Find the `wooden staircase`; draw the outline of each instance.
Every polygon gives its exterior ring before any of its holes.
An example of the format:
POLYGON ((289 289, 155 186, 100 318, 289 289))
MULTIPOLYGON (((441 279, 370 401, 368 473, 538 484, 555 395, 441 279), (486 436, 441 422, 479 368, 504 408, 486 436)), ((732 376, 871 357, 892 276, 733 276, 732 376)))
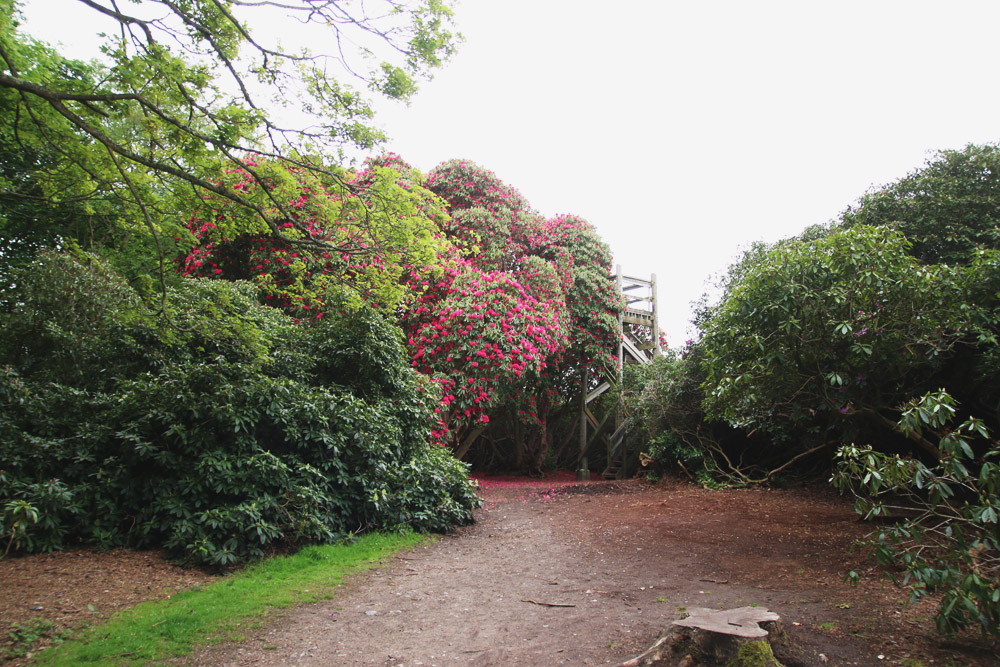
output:
MULTIPOLYGON (((615 431, 608 437, 607 464, 601 475, 605 479, 617 479, 626 476, 627 447, 625 441, 626 422, 623 418, 621 404, 617 405, 600 419, 592 413, 588 406, 606 391, 621 384, 621 369, 625 363, 650 363, 653 358, 662 354, 659 338, 658 316, 656 300, 656 278, 654 274, 649 280, 623 275, 620 265, 616 270, 615 278, 618 291, 623 297, 625 308, 619 315, 620 338, 617 351, 618 371, 613 378, 609 371, 605 371, 604 380, 582 397, 580 412, 580 435, 581 441, 579 479, 589 479, 586 453, 593 441, 602 436, 614 425, 615 431), (649 337, 641 337, 636 334, 636 329, 650 331, 649 337), (587 432, 588 426, 593 429, 593 435, 588 439, 587 432)), ((584 385, 588 384, 585 372, 584 385)))

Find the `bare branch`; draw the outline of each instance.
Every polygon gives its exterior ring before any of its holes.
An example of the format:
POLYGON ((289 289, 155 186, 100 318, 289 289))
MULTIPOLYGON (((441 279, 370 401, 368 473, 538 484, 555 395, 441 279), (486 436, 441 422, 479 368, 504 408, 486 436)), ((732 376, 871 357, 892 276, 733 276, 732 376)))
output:
POLYGON ((124 26, 131 25, 137 25, 143 30, 149 43, 155 42, 152 32, 149 26, 149 22, 122 13, 114 9, 103 6, 92 0, 77 0, 87 6, 113 18, 124 26))

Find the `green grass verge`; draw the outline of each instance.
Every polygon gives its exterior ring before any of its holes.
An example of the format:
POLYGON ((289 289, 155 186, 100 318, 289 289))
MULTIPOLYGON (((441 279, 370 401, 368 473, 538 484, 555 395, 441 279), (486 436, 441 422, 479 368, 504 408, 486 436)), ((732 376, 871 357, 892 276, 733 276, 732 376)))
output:
POLYGON ((244 639, 244 630, 261 627, 262 618, 269 610, 331 598, 345 575, 369 569, 387 556, 420 543, 426 537, 410 533, 398 534, 368 534, 349 544, 310 546, 293 555, 268 559, 212 584, 178 593, 167 599, 143 603, 81 632, 63 644, 36 654, 36 664, 64 665, 86 663, 113 664, 138 664, 188 655, 195 647, 221 641, 244 639))

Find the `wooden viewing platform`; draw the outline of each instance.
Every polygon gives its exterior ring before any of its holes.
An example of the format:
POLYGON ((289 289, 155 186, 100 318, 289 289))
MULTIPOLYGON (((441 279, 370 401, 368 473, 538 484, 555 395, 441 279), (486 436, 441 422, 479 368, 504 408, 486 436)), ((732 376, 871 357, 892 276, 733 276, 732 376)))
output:
POLYGON ((617 353, 618 367, 613 377, 605 376, 596 388, 591 389, 589 378, 585 373, 580 410, 580 465, 577 475, 578 479, 590 479, 586 453, 596 439, 605 435, 611 422, 610 418, 613 412, 615 429, 607 439, 608 458, 602 476, 609 479, 623 476, 626 452, 624 435, 626 430, 620 404, 613 408, 599 420, 587 406, 613 386, 620 386, 625 363, 648 363, 663 353, 660 343, 656 297, 656 277, 654 273, 649 279, 640 278, 623 274, 620 266, 616 266, 615 280, 619 292, 624 299, 625 307, 619 318, 620 336, 617 353), (593 430, 592 436, 588 438, 588 423, 593 430))

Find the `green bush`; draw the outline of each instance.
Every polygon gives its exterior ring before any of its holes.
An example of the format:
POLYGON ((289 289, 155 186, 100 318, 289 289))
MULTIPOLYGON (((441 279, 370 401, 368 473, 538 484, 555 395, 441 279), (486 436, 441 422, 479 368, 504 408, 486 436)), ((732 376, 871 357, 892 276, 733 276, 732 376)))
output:
POLYGON ((644 455, 666 468, 681 467, 691 473, 701 469, 708 450, 716 445, 712 426, 705 424, 704 412, 701 407, 702 394, 700 388, 702 377, 696 358, 686 353, 682 356, 670 353, 656 358, 648 365, 626 365, 624 381, 626 406, 634 424, 631 435, 643 442, 644 455))
POLYGON ((1000 443, 983 441, 988 435, 982 421, 969 418, 956 427, 948 428, 956 413, 955 401, 943 389, 910 402, 898 425, 905 431, 937 434, 942 459, 931 467, 916 459, 885 455, 866 446, 844 446, 838 453, 839 465, 832 481, 841 489, 852 491, 857 498, 856 509, 865 518, 887 517, 895 521, 869 535, 865 540, 873 556, 884 567, 887 577, 909 589, 911 602, 938 592, 941 596, 935 619, 938 630, 947 635, 973 626, 1000 639, 1000 451, 1000 443))
POLYGON ((362 530, 408 526, 418 530, 441 530, 470 519, 476 498, 463 465, 429 442, 434 392, 408 365, 398 330, 375 312, 357 308, 306 329, 274 309, 259 305, 251 285, 218 281, 186 281, 167 295, 165 315, 157 316, 116 277, 91 259, 49 254, 16 276, 17 293, 4 295, 0 400, 0 515, 7 540, 16 551, 45 551, 81 541, 101 545, 162 546, 202 564, 228 565, 259 556, 275 545, 292 542, 328 542, 362 530))

